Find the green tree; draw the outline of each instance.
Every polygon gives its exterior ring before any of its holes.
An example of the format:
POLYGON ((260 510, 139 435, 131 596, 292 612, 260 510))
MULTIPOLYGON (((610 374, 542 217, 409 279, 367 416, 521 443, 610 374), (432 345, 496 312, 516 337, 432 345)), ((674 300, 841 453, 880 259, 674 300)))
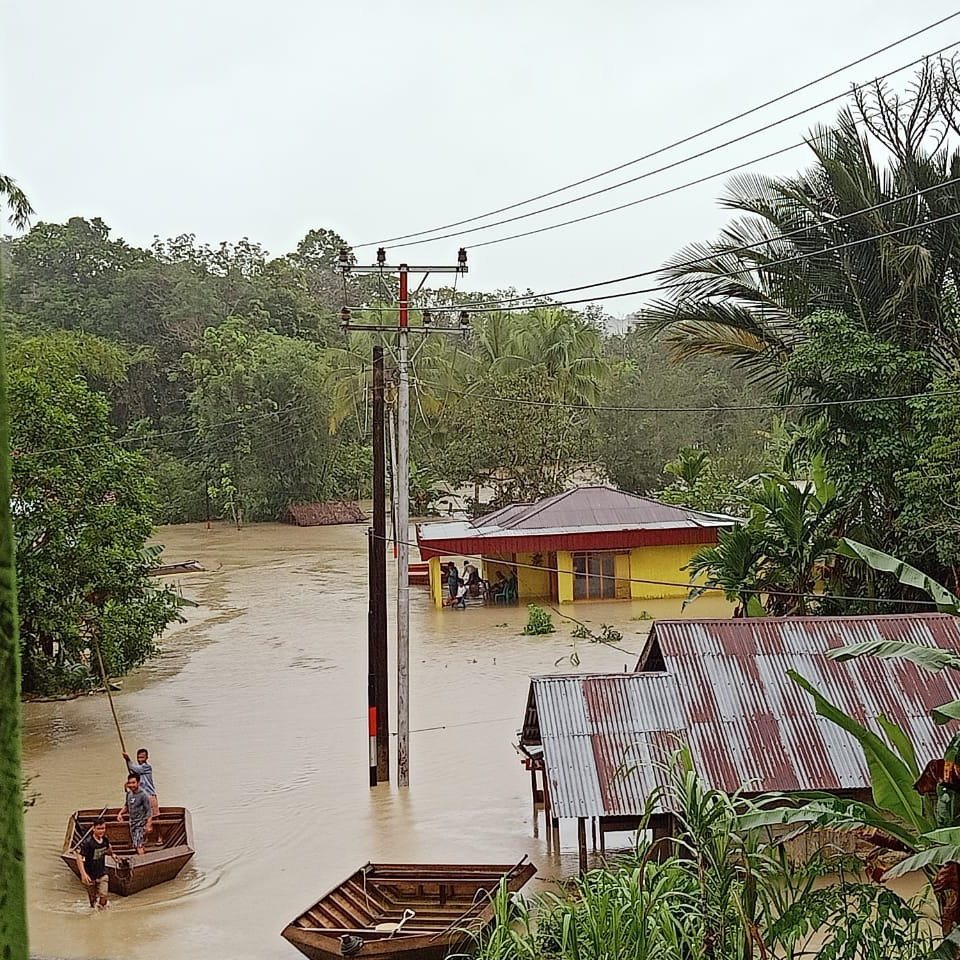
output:
MULTIPOLYGON (((456 484, 465 483, 494 488, 496 502, 527 501, 558 492, 577 469, 589 460, 588 415, 580 409, 557 406, 553 403, 553 384, 542 368, 532 367, 525 372, 493 377, 476 384, 473 390, 450 405, 444 414, 450 440, 428 457, 436 474, 456 484)), ((424 458, 415 451, 417 462, 424 458)))
POLYGON ((196 387, 189 395, 198 455, 216 498, 237 519, 278 519, 284 507, 292 502, 320 500, 330 493, 337 450, 328 431, 329 407, 326 387, 327 369, 319 347, 280 335, 256 330, 241 318, 232 318, 218 327, 208 327, 198 353, 184 355, 184 366, 196 387))
MULTIPOLYGON (((0 843, 0 939, 10 960, 28 960, 28 946, 26 911, 25 850, 23 815, 23 789, 21 755, 21 719, 20 696, 21 675, 15 549, 11 510, 10 447, 10 419, 7 398, 7 374, 2 319, 2 281, 0 281, 0 686, 0 843)), ((23 197, 19 205, 29 207, 23 197)))
POLYGON ((23 366, 12 372, 9 386, 13 428, 12 500, 17 548, 20 634, 25 692, 84 687, 91 681, 90 649, 98 643, 109 671, 119 675, 154 654, 157 636, 177 615, 180 599, 169 590, 156 588, 148 573, 152 561, 143 549, 152 531, 155 505, 152 482, 144 475, 144 459, 114 442, 107 401, 66 369, 54 370, 23 366))
MULTIPOLYGON (((10 414, 9 410, 5 342, 6 323, 3 278, 0 274, 0 938, 7 960, 28 960, 26 900, 23 775, 21 757, 21 716, 20 697, 21 673, 16 571, 15 542, 11 512, 10 414)), ((33 211, 25 194, 9 176, 0 174, 0 203, 9 206, 9 221, 19 229, 24 229, 33 211)))
POLYGON ((924 350, 945 371, 960 353, 955 299, 951 294, 960 278, 960 222, 933 222, 956 211, 960 196, 960 152, 944 144, 943 127, 953 121, 949 106, 938 91, 953 89, 954 79, 930 63, 922 69, 906 95, 895 94, 879 84, 860 94, 831 127, 816 129, 807 140, 814 157, 813 166, 792 178, 740 175, 732 179, 720 203, 737 214, 716 242, 689 246, 664 268, 664 277, 677 287, 643 314, 648 327, 663 331, 678 357, 720 353, 747 365, 758 375, 778 382, 781 365, 807 337, 801 321, 817 311, 835 311, 850 317, 878 339, 908 350, 924 350))
POLYGON ((600 462, 608 476, 621 488, 641 493, 655 491, 671 478, 665 464, 675 460, 683 447, 696 447, 708 455, 716 472, 751 475, 765 466, 765 437, 773 425, 773 414, 768 410, 748 408, 769 404, 772 398, 761 388, 748 384, 745 376, 720 358, 698 357, 682 364, 671 362, 663 344, 636 330, 606 340, 600 402, 595 418, 600 462))
POLYGON ((803 616, 816 611, 819 603, 815 595, 829 576, 829 568, 836 555, 840 501, 836 486, 826 479, 822 461, 816 460, 811 480, 796 483, 784 476, 760 476, 747 500, 749 518, 742 527, 718 533, 718 544, 703 548, 695 554, 688 565, 692 581, 704 577, 702 585, 694 589, 693 595, 698 596, 707 588, 722 589, 729 600, 738 602, 738 613, 780 616, 796 615, 803 616))

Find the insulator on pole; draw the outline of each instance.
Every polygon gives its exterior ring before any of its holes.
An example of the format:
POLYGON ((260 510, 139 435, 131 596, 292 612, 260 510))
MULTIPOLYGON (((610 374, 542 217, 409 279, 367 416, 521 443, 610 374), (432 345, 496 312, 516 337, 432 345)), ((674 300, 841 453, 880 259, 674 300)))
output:
POLYGON ((377 264, 381 266, 385 265, 386 259, 386 251, 384 247, 378 247, 376 255, 377 264))
POLYGON ((429 309, 425 309, 422 313, 422 321, 424 326, 428 326, 432 323, 433 319, 432 313, 429 309))
POLYGON ((342 325, 346 325, 351 319, 352 313, 349 307, 343 306, 340 313, 340 319, 342 325))
POLYGON ((459 322, 461 326, 465 327, 470 325, 470 317, 468 312, 462 309, 459 314, 459 322))

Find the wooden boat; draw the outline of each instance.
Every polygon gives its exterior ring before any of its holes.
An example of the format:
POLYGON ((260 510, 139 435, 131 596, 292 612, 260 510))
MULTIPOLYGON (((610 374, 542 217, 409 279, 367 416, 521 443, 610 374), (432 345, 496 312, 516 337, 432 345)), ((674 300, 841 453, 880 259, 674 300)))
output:
POLYGON ((106 822, 106 835, 115 854, 106 858, 110 892, 119 895, 126 896, 175 878, 194 855, 191 818, 189 812, 183 807, 162 807, 153 821, 153 832, 147 839, 144 855, 138 855, 131 843, 128 823, 116 821, 119 808, 77 810, 69 820, 61 858, 79 878, 79 872, 76 861, 76 847, 101 815, 106 822))
POLYGON ((493 898, 502 880, 509 891, 517 891, 536 873, 536 867, 522 861, 517 865, 421 864, 366 864, 287 925, 281 935, 311 960, 338 960, 343 956, 397 960, 442 960, 459 949, 493 920, 493 898))

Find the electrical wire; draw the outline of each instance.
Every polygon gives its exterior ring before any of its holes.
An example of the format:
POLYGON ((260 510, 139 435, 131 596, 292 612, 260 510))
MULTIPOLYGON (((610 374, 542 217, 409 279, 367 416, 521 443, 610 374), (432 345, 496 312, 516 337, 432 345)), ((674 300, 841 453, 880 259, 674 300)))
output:
POLYGON ((250 424, 266 419, 304 411, 314 407, 317 401, 312 401, 293 407, 285 407, 249 418, 244 418, 214 422, 197 426, 170 431, 155 432, 142 436, 117 438, 85 444, 58 448, 43 448, 25 451, 15 450, 11 453, 14 458, 22 458, 78 452, 98 448, 124 446, 129 444, 146 443, 162 438, 192 434, 213 427, 219 427, 250 424))
MULTIPOLYGON (((528 302, 605 286, 662 274, 667 270, 678 270, 690 268, 709 261, 718 255, 712 253, 703 256, 680 261, 665 267, 652 268, 636 273, 566 288, 530 294, 519 294, 502 298, 463 302, 457 306, 462 309, 478 308, 484 310, 497 309, 498 305, 521 301, 528 302)), ((903 195, 785 232, 774 237, 734 247, 724 248, 720 253, 724 256, 733 255, 780 242, 823 227, 831 227, 843 222, 908 200, 915 199, 960 183, 960 176, 903 195)), ((758 264, 753 269, 765 268, 766 264, 758 264)))
POLYGON ((847 70, 860 65, 959 16, 959 10, 844 65, 729 118, 633 159, 600 172, 551 190, 469 218, 444 224, 416 232, 358 244, 354 249, 385 245, 461 226, 494 216, 592 182, 691 142, 814 86, 847 70))
POLYGON ((729 412, 754 412, 831 407, 858 406, 923 399, 960 396, 960 390, 938 391, 865 398, 854 398, 841 400, 809 401, 789 403, 712 406, 708 407, 662 407, 616 406, 578 403, 558 400, 539 400, 485 395, 458 389, 433 381, 425 380, 418 377, 415 383, 439 388, 464 399, 549 408, 560 408, 601 412, 665 414, 679 413, 690 414, 711 414, 729 412))
MULTIPOLYGON (((453 237, 459 237, 522 220, 576 203, 625 186, 677 167, 753 137, 829 104, 845 98, 853 92, 910 68, 957 45, 960 41, 955 41, 942 48, 865 83, 853 86, 852 90, 843 92, 798 112, 692 155, 634 177, 580 196, 529 212, 465 230, 412 241, 402 246, 410 247, 453 237)), ((522 232, 496 238, 471 245, 472 250, 549 231, 604 216, 671 193, 711 180, 755 163, 800 147, 807 141, 797 144, 731 167, 727 169, 647 197, 582 216, 522 232)))
MULTIPOLYGON (((725 277, 732 278, 741 274, 765 270, 773 267, 805 260, 905 233, 960 218, 959 211, 935 219, 922 221, 911 225, 826 247, 808 253, 743 267, 735 270, 711 272, 711 278, 725 277)), ((624 297, 662 292, 689 287, 689 281, 680 281, 592 297, 570 300, 552 301, 541 306, 558 307, 597 303, 624 297)), ((532 308, 528 305, 508 305, 494 308, 499 312, 527 311, 532 308)), ((483 308, 464 309, 469 313, 485 312, 483 308)), ((365 308, 357 307, 359 311, 365 308)))

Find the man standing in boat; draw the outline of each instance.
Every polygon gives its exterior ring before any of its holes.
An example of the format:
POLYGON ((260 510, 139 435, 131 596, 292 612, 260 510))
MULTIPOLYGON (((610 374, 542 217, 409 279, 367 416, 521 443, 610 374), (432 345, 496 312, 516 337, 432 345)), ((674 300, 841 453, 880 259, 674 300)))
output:
POLYGON ((140 776, 135 773, 130 773, 126 782, 126 791, 125 802, 117 816, 117 820, 122 822, 126 814, 129 818, 129 826, 132 843, 138 855, 145 854, 145 834, 152 831, 152 811, 149 797, 141 788, 140 776))
POLYGON ((105 860, 107 853, 114 855, 106 836, 106 824, 102 818, 98 818, 92 827, 92 831, 85 836, 76 851, 76 860, 81 881, 87 889, 90 906, 95 907, 99 898, 99 907, 106 907, 109 881, 105 860))
POLYGON ((136 774, 140 777, 141 790, 148 796, 150 800, 152 817, 156 817, 159 813, 159 806, 157 794, 153 779, 152 767, 149 762, 147 749, 141 748, 137 750, 137 762, 133 763, 129 755, 125 751, 122 755, 126 763, 129 773, 136 774))

